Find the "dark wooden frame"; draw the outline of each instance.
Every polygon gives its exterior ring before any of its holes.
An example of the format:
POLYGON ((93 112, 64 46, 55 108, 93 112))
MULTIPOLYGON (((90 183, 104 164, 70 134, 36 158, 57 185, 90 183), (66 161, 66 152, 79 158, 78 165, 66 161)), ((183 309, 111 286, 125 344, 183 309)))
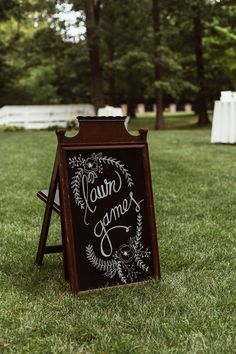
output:
MULTIPOLYGON (((78 134, 73 137, 67 137, 64 130, 57 131, 58 145, 48 196, 42 191, 38 193, 38 197, 44 201, 46 205, 39 246, 36 261, 41 266, 44 253, 58 252, 63 251, 65 278, 70 280, 71 291, 74 293, 87 293, 92 291, 101 290, 101 288, 89 290, 81 291, 79 285, 79 276, 76 264, 76 258, 74 246, 74 239, 72 223, 72 214, 70 204, 68 188, 68 173, 66 167, 66 153, 68 150, 95 151, 101 149, 127 149, 138 148, 142 149, 142 161, 144 170, 147 201, 147 207, 149 211, 149 228, 151 231, 151 242, 154 277, 160 279, 160 267, 155 218, 150 169, 146 129, 140 129, 138 136, 130 135, 124 127, 124 117, 78 117, 80 128, 78 134), (62 239, 62 246, 46 246, 47 237, 52 210, 55 210, 61 217, 62 239), (56 188, 58 185, 61 204, 55 201, 56 188)), ((137 284, 138 283, 132 283, 128 286, 137 284)), ((122 287, 128 285, 118 285, 122 287)))
POLYGON ((39 267, 42 265, 44 256, 45 254, 56 253, 63 253, 64 276, 67 281, 69 278, 67 262, 67 255, 65 241, 64 225, 64 221, 62 217, 62 212, 60 202, 60 196, 61 190, 60 186, 59 169, 59 159, 58 150, 57 150, 55 159, 50 183, 49 190, 43 190, 38 192, 37 195, 39 199, 46 203, 42 225, 37 253, 36 258, 36 263, 39 267), (61 226, 61 231, 62 245, 46 245, 47 241, 50 224, 52 213, 54 210, 60 216, 61 226))

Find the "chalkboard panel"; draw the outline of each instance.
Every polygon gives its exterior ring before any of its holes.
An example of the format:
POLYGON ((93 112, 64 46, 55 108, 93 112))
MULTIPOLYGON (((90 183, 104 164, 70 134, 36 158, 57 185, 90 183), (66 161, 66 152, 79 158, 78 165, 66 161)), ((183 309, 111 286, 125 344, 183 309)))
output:
POLYGON ((68 239, 68 254, 72 288, 73 292, 80 292, 118 285, 123 285, 143 281, 153 277, 160 277, 154 216, 150 182, 147 172, 148 165, 146 145, 135 143, 131 144, 91 145, 86 146, 68 145, 61 146, 61 158, 63 213, 65 217, 66 235, 68 239))

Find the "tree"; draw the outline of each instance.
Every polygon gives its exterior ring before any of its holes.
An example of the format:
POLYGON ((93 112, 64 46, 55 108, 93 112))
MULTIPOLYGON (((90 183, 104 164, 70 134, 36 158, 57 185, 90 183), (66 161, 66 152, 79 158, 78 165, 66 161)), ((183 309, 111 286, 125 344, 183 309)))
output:
POLYGON ((89 82, 89 59, 87 47, 85 40, 75 43, 65 40, 63 33, 64 25, 56 14, 58 10, 55 6, 55 1, 47 0, 47 6, 42 7, 42 3, 34 0, 19 2, 18 7, 14 7, 8 12, 9 16, 4 18, 1 23, 0 30, 3 44, 0 50, 0 78, 2 77, 0 104, 41 104, 60 103, 91 102, 91 88, 89 82), (1 57, 1 51, 4 52, 4 57, 1 57))
POLYGON ((236 52, 236 32, 235 28, 236 14, 236 4, 229 4, 222 0, 214 6, 214 15, 213 19, 206 28, 206 36, 205 41, 207 50, 206 50, 207 74, 207 79, 210 84, 209 91, 211 93, 212 99, 218 98, 220 90, 236 90, 236 66, 235 62, 236 52))
POLYGON ((100 23, 102 56, 103 64, 103 74, 105 85, 105 92, 109 99, 110 103, 117 104, 123 102, 128 104, 128 115, 133 118, 136 116, 136 106, 139 100, 143 101, 147 96, 148 89, 152 80, 152 72, 153 68, 150 57, 148 47, 150 40, 150 4, 149 0, 141 0, 137 3, 132 0, 126 0, 124 3, 116 0, 103 0, 102 14, 100 23))
POLYGON ((210 124, 207 111, 207 104, 206 102, 207 98, 207 94, 205 76, 204 66, 203 47, 203 28, 202 13, 205 9, 203 5, 204 5, 204 1, 200 0, 196 0, 193 4, 193 14, 194 12, 193 21, 193 26, 194 38, 195 48, 196 64, 198 84, 199 89, 198 91, 196 103, 197 104, 198 122, 198 126, 204 126, 210 124))
POLYGON ((15 5, 15 0, 0 0, 0 83, 1 81, 0 90, 0 105, 2 105, 7 97, 11 89, 12 82, 14 75, 13 71, 12 71, 7 59, 8 50, 9 42, 6 38, 6 33, 11 30, 7 26, 8 19, 10 18, 15 5))
POLYGON ((155 129, 158 130, 165 129, 165 123, 163 113, 163 94, 162 89, 160 85, 160 82, 162 78, 161 71, 162 73, 161 62, 161 24, 160 19, 161 21, 160 6, 160 0, 153 0, 153 7, 152 11, 153 19, 154 43, 155 62, 154 67, 155 65, 155 96, 156 112, 155 129))
MULTIPOLYGON (((41 28, 39 22, 43 22, 43 26, 48 25, 47 21, 39 12, 36 1, 29 0, 24 2, 19 2, 15 1, 14 6, 4 12, 6 15, 1 25, 1 37, 4 41, 5 53, 5 57, 10 75, 10 80, 9 76, 5 76, 4 84, 5 90, 3 95, 1 95, 1 104, 17 103, 47 103, 48 99, 56 90, 54 86, 54 82, 50 85, 53 74, 53 64, 49 63, 45 58, 39 63, 36 54, 33 61, 31 53, 31 49, 34 44, 32 40, 36 32, 41 28), (42 102, 43 93, 44 91, 45 100, 42 102), (44 66, 46 60, 48 66, 44 66), (31 62, 32 67, 29 66, 31 62)), ((37 51, 35 47, 33 48, 37 51)))
MULTIPOLYGON (((212 101, 216 98, 216 94, 221 90, 222 84, 228 81, 223 73, 219 74, 219 69, 216 63, 220 55, 220 47, 222 47, 223 43, 220 44, 220 40, 215 38, 215 26, 219 18, 225 18, 225 13, 222 9, 222 3, 220 12, 216 10, 220 3, 217 3, 212 0, 183 0, 182 4, 185 10, 184 12, 175 4, 176 17, 178 18, 178 26, 180 29, 178 44, 175 49, 181 54, 181 59, 183 75, 182 93, 181 97, 185 100, 189 98, 192 102, 198 115, 198 125, 202 126, 210 124, 207 112, 207 107, 212 106, 212 101), (220 45, 218 53, 215 56, 212 51, 213 47, 215 48, 216 42, 220 45)), ((229 16, 226 16, 228 22, 229 16)))
MULTIPOLYGON (((193 102, 199 115, 199 125, 207 124, 206 106, 210 107, 221 90, 235 90, 235 77, 236 35, 235 26, 236 14, 235 5, 229 0, 214 1, 210 0, 182 0, 180 9, 179 2, 171 0, 141 0, 137 2, 130 0, 123 1, 115 0, 73 0, 74 9, 79 11, 77 20, 86 23, 87 31, 79 41, 71 41, 58 11, 65 11, 55 6, 60 0, 47 0, 43 3, 38 0, 15 1, 11 0, 0 0, 0 77, 1 81, 0 94, 1 104, 20 103, 51 103, 94 102, 97 108, 104 104, 104 95, 111 105, 117 105, 128 102, 128 114, 133 118, 137 103, 144 102, 150 104, 157 103, 156 122, 156 129, 164 128, 163 107, 174 100, 178 103, 193 102)), ((70 7, 70 3, 66 3, 61 0, 62 5, 70 7)))
POLYGON ((96 110, 101 107, 105 105, 103 89, 102 76, 100 60, 100 55, 99 32, 100 10, 100 4, 101 6, 100 0, 85 0, 86 30, 87 28, 87 40, 89 52, 91 71, 92 82, 93 90, 94 104, 96 110))

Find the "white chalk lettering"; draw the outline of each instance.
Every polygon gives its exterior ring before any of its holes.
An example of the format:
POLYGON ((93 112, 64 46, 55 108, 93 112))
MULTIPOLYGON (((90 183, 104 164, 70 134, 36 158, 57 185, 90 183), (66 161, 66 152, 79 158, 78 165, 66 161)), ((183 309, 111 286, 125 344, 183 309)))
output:
POLYGON ((108 257, 112 254, 113 250, 111 239, 109 234, 111 230, 118 228, 122 228, 127 229, 127 226, 122 225, 109 228, 106 228, 113 222, 118 220, 130 210, 133 204, 136 212, 140 211, 140 205, 143 200, 137 201, 134 199, 133 192, 129 192, 129 199, 125 199, 119 204, 110 209, 110 211, 105 213, 102 219, 97 222, 94 227, 94 235, 98 238, 100 238, 100 249, 101 253, 104 257, 108 257))
POLYGON ((92 188, 90 192, 90 201, 94 204, 97 200, 106 198, 106 197, 110 196, 114 193, 118 193, 120 190, 122 186, 122 181, 121 177, 119 173, 115 171, 118 177, 118 180, 107 181, 107 179, 104 179, 103 184, 99 186, 92 188))
POLYGON ((89 212, 93 214, 94 213, 95 213, 97 207, 92 204, 96 203, 99 200, 107 197, 112 195, 114 193, 118 193, 120 190, 122 186, 122 179, 120 175, 116 170, 115 172, 118 178, 113 180, 109 181, 106 179, 104 179, 103 184, 100 185, 92 188, 93 189, 89 190, 89 184, 88 177, 87 175, 83 175, 82 180, 82 195, 85 202, 84 223, 89 226, 89 223, 87 219, 88 213, 89 212))
POLYGON ((87 220, 87 216, 88 210, 90 213, 94 213, 96 211, 96 207, 95 205, 93 209, 90 205, 88 195, 89 197, 89 191, 88 187, 89 183, 88 184, 88 179, 87 175, 83 175, 82 180, 82 192, 85 203, 84 221, 85 224, 88 225, 89 225, 88 221, 87 220))

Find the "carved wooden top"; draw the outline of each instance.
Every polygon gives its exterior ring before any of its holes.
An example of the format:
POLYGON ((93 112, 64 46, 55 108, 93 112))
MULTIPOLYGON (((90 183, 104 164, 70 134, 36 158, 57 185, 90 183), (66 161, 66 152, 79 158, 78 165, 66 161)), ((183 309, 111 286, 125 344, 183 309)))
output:
POLYGON ((64 129, 57 130, 57 134, 58 140, 61 144, 71 145, 76 144, 85 145, 90 144, 94 145, 95 144, 102 145, 109 144, 123 144, 146 143, 147 139, 147 129, 139 129, 139 135, 135 136, 131 135, 126 129, 124 123, 126 117, 77 117, 79 124, 79 130, 77 134, 73 137, 69 137, 65 136, 66 130, 64 129))

